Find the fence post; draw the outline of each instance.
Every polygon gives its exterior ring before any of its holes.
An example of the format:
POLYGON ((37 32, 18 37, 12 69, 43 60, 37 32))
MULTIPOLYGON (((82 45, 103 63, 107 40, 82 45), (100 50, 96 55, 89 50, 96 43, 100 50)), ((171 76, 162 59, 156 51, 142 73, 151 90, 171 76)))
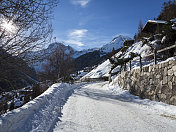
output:
POLYGON ((154 62, 155 66, 157 63, 157 59, 156 55, 157 53, 156 49, 154 49, 154 62))
POLYGON ((131 66, 131 59, 130 62, 130 72, 132 67, 131 66))
POLYGON ((126 61, 124 64, 124 71, 126 71, 126 61))
POLYGON ((142 59, 141 55, 139 55, 140 59, 140 70, 142 70, 142 59))

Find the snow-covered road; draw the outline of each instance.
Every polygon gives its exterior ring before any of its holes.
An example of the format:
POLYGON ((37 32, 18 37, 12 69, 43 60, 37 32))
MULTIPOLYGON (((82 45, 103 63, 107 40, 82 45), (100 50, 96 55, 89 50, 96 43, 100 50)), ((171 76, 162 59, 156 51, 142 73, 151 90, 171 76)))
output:
MULTIPOLYGON (((176 120, 175 115, 171 115, 163 114, 167 112, 157 109, 159 108, 171 107, 169 105, 163 106, 162 102, 161 104, 156 102, 156 108, 151 105, 152 103, 146 103, 146 100, 141 100, 137 97, 131 95, 124 92, 116 94, 114 94, 107 88, 108 86, 106 82, 101 82, 97 83, 91 83, 83 85, 81 88, 75 90, 74 94, 70 97, 65 105, 64 105, 62 113, 63 113, 62 117, 59 117, 60 121, 58 121, 52 131, 59 132, 176 132, 176 120)), ((173 107, 175 111, 175 106, 171 106, 173 107)))

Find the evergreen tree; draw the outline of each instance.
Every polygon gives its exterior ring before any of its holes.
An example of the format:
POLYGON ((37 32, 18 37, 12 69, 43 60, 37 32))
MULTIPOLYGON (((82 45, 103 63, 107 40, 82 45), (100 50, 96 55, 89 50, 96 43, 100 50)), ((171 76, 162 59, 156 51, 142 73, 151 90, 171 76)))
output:
POLYGON ((134 39, 136 43, 137 40, 137 36, 135 32, 134 39))
POLYGON ((141 18, 139 21, 138 30, 138 34, 141 34, 142 32, 143 26, 141 18))
POLYGON ((115 50, 113 46, 112 53, 114 57, 115 54, 115 50))
POLYGON ((175 0, 172 1, 170 0, 168 2, 164 2, 163 5, 161 12, 158 17, 157 19, 160 20, 164 20, 168 21, 174 18, 176 18, 176 4, 175 0))
POLYGON ((138 30, 138 34, 136 36, 137 40, 141 39, 142 35, 143 26, 141 18, 139 21, 138 30))

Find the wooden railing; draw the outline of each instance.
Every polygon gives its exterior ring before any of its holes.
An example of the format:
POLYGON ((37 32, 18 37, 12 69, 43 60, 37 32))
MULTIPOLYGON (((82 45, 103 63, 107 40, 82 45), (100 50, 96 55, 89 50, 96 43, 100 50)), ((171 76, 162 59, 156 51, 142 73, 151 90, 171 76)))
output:
MULTIPOLYGON (((128 63, 130 63, 130 69, 131 71, 132 67, 131 63, 134 61, 138 61, 139 60, 140 69, 142 69, 142 65, 143 67, 142 63, 142 59, 147 58, 151 56, 155 57, 154 58, 153 60, 155 65, 157 64, 157 54, 158 54, 162 52, 167 51, 171 49, 176 48, 176 44, 173 45, 168 47, 167 47, 157 51, 155 49, 154 52, 145 56, 141 57, 141 55, 139 55, 139 58, 135 58, 137 59, 132 60, 128 63)), ((126 69, 127 68, 123 69, 126 70, 126 69)), ((126 63, 125 66, 126 68, 126 63)))

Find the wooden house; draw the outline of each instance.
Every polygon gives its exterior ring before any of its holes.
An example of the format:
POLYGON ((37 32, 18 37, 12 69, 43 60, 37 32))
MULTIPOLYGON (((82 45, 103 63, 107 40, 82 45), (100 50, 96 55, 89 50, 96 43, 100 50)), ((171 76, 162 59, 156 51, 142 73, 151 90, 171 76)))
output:
POLYGON ((161 30, 162 26, 167 24, 167 21, 157 20, 148 20, 142 31, 142 33, 155 33, 158 31, 156 30, 161 30))

